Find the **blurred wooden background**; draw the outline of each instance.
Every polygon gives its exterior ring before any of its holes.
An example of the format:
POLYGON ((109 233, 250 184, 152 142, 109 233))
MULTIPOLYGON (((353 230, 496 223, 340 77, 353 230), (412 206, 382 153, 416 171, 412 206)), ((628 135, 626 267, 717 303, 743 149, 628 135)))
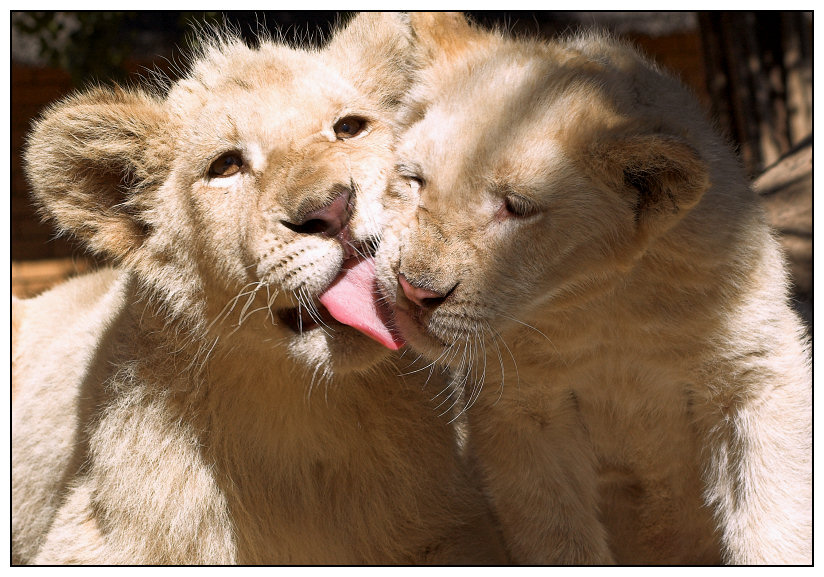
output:
MULTIPOLYGON (((516 31, 551 36, 591 26, 606 28, 631 40, 689 85, 739 152, 743 164, 766 203, 771 220, 780 233, 790 261, 797 307, 811 323, 812 303, 812 12, 729 12, 472 12, 472 17, 485 24, 501 24, 516 31)), ((12 293, 18 296, 31 296, 66 277, 96 266, 71 239, 56 239, 50 225, 43 224, 31 208, 20 158, 30 123, 48 103, 88 83, 110 79, 135 81, 135 76, 158 68, 173 78, 193 22, 219 23, 226 20, 250 39, 259 30, 282 30, 287 38, 315 42, 326 36, 335 22, 348 17, 348 13, 318 12, 164 12, 12 12, 11 122, 12 134, 11 223, 12 293)))

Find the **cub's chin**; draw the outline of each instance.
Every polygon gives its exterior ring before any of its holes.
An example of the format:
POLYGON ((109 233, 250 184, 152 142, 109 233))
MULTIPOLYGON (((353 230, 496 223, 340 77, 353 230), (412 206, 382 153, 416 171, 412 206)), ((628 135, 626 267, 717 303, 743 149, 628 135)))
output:
POLYGON ((293 331, 288 339, 287 350, 290 358, 296 363, 326 376, 369 371, 386 362, 392 351, 356 330, 333 320, 329 320, 320 325, 305 328, 300 332, 293 331))
POLYGON ((441 339, 430 331, 423 323, 408 312, 399 307, 396 307, 393 316, 395 326, 397 330, 412 349, 417 353, 432 360, 438 359, 443 360, 444 352, 456 339, 441 339))

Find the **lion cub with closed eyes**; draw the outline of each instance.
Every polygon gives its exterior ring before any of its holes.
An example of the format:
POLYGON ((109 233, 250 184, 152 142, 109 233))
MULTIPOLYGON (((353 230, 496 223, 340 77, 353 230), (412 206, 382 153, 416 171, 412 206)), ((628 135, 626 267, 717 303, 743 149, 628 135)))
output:
POLYGON ((72 96, 48 109, 30 136, 26 167, 37 202, 58 227, 118 264, 13 305, 12 554, 13 563, 140 564, 231 564, 496 563, 506 560, 480 494, 466 472, 451 427, 437 415, 421 376, 400 376, 385 345, 398 349, 399 341, 382 323, 370 293, 353 299, 355 285, 370 273, 372 251, 386 217, 378 202, 393 163, 396 105, 407 84, 412 33, 407 17, 396 14, 360 14, 323 49, 298 49, 264 40, 255 49, 230 38, 209 42, 188 73, 167 91, 95 89, 72 96), (359 317, 370 338, 336 321, 355 311, 359 317))
POLYGON ((783 257, 734 155, 712 129, 693 98, 680 85, 625 45, 600 34, 584 34, 559 43, 517 39, 475 28, 456 18, 422 39, 427 63, 407 101, 408 129, 398 149, 398 174, 386 200, 407 207, 407 217, 387 232, 378 255, 377 272, 383 294, 396 303, 396 326, 416 351, 454 369, 469 423, 469 441, 514 561, 525 563, 709 563, 764 564, 811 563, 811 360, 803 329, 788 303, 783 257))

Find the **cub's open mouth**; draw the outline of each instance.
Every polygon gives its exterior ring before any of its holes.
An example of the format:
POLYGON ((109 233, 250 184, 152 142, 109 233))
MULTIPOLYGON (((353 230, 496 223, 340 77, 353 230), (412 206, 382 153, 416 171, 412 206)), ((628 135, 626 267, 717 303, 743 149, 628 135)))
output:
POLYGON ((337 324, 333 318, 323 306, 318 306, 315 310, 311 312, 304 306, 282 309, 277 311, 277 315, 281 322, 297 333, 303 333, 321 327, 321 323, 327 325, 331 323, 337 324))
POLYGON ((304 306, 281 310, 277 313, 282 322, 297 332, 305 332, 319 327, 321 323, 326 324, 334 319, 340 323, 350 326, 392 350, 398 350, 405 344, 404 340, 391 325, 391 315, 381 303, 375 287, 375 267, 373 258, 351 258, 344 262, 341 273, 319 297, 320 305, 312 314, 304 306))

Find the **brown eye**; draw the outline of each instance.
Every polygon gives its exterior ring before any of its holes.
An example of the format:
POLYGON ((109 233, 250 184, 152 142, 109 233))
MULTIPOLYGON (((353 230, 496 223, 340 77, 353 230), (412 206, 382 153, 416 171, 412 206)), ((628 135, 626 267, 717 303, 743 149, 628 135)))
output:
POLYGON ((218 177, 218 178, 231 176, 239 172, 243 165, 243 160, 239 152, 230 152, 222 155, 211 164, 209 170, 209 177, 218 177))
POLYGON ((508 215, 517 218, 526 218, 537 214, 539 210, 537 206, 529 200, 518 195, 507 195, 504 199, 503 207, 508 215))
POLYGON ((366 122, 364 119, 352 116, 341 118, 334 126, 335 136, 340 139, 347 139, 358 135, 366 126, 366 122))

